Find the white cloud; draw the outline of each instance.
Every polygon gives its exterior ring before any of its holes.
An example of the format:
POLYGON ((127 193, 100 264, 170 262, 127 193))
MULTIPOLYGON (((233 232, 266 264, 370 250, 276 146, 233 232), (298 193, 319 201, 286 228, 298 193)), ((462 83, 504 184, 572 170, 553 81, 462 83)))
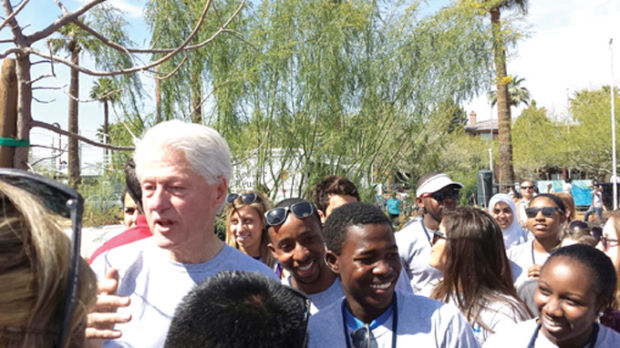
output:
POLYGON ((110 0, 108 3, 112 6, 118 9, 127 15, 127 16, 135 18, 139 18, 143 17, 143 9, 144 5, 142 1, 139 2, 142 4, 136 5, 136 1, 131 2, 123 0, 110 0))

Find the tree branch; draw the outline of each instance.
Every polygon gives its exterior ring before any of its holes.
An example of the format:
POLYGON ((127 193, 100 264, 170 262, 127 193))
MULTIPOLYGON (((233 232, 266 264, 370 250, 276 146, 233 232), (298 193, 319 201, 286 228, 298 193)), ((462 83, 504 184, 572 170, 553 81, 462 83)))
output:
POLYGON ((39 121, 33 120, 32 119, 31 124, 32 127, 38 127, 42 128, 47 129, 56 133, 77 139, 88 144, 98 147, 114 150, 133 151, 135 147, 118 146, 110 145, 102 143, 97 142, 77 134, 67 131, 60 129, 57 127, 47 123, 39 121))
POLYGON ((104 2, 106 0, 92 0, 91 2, 87 3, 76 11, 69 13, 67 13, 50 25, 42 30, 34 33, 26 37, 26 40, 29 46, 33 43, 46 37, 54 33, 61 27, 68 23, 72 22, 80 16, 85 13, 93 7, 99 4, 104 2))
MULTIPOLYGON (((13 12, 9 14, 9 15, 6 19, 5 18, 1 24, 0 22, 0 30, 16 16, 25 6, 29 1, 30 0, 24 0, 13 12)), ((14 40, 11 40, 8 42, 12 42, 14 40)))

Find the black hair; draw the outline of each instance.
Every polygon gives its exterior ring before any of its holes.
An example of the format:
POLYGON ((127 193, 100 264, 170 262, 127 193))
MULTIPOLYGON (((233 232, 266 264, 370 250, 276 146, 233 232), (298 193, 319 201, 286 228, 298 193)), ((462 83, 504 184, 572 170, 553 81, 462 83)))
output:
MULTIPOLYGON (((134 201, 138 208, 140 214, 144 214, 141 197, 142 197, 140 183, 137 177, 135 170, 135 163, 133 159, 134 158, 130 158, 124 167, 125 171, 125 181, 126 191, 134 201)), ((124 194, 122 199, 124 203, 124 194)))
POLYGON ((591 246, 583 244, 575 244, 557 249, 552 253, 543 266, 542 270, 554 259, 564 257, 579 262, 588 269, 597 287, 596 292, 592 294, 597 300, 599 305, 603 305, 603 309, 607 308, 613 303, 616 289, 617 279, 615 268, 610 258, 603 252, 591 246))
POLYGON ((325 213, 329 202, 329 195, 346 195, 354 197, 359 201, 361 200, 356 185, 347 178, 343 176, 336 176, 332 175, 325 178, 315 185, 312 195, 314 202, 318 209, 325 213))
POLYGON ((562 199, 555 195, 546 193, 542 193, 537 195, 530 200, 529 206, 532 206, 533 202, 540 198, 545 198, 545 197, 553 201, 556 205, 561 214, 564 214, 566 211, 566 206, 563 201, 562 199))
POLYGON ((385 224, 391 227, 390 221, 383 211, 374 205, 360 202, 352 202, 335 209, 326 221, 323 230, 323 236, 328 250, 337 255, 341 254, 343 244, 346 240, 347 229, 349 226, 373 224, 385 224))
POLYGON ((301 294, 262 274, 238 271, 223 271, 199 284, 183 298, 176 310, 168 332, 165 344, 165 348, 199 348, 208 347, 212 348, 279 347, 303 347, 306 335, 307 315, 305 299, 301 294))

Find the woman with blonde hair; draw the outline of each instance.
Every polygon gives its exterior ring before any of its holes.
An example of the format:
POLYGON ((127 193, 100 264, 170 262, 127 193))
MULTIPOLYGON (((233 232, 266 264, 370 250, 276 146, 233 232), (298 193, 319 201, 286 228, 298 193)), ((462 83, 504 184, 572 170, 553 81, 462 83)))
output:
POLYGON ((0 169, 0 291, 0 347, 82 347, 84 343, 85 318, 88 310, 95 300, 96 292, 96 280, 94 274, 79 254, 79 241, 81 225, 81 197, 73 190, 43 177, 19 170, 0 169), (69 239, 60 224, 59 215, 71 217, 73 237, 69 239))
POLYGON ((264 214, 269 208, 269 202, 264 194, 256 191, 247 191, 240 193, 232 193, 227 196, 226 201, 226 243, 231 246, 260 261, 270 267, 274 266, 275 261, 272 254, 267 246, 269 242, 267 231, 265 227, 264 214))

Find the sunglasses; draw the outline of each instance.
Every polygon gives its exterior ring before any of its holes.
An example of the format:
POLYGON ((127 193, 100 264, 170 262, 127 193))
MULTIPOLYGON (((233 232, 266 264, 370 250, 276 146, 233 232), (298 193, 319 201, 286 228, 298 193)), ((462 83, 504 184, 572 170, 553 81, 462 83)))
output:
POLYGON ((292 212, 296 217, 300 219, 304 219, 312 215, 317 211, 313 203, 307 201, 303 201, 298 203, 292 204, 291 206, 274 208, 267 211, 264 216, 266 221, 267 226, 276 226, 282 224, 286 219, 289 213, 292 212))
POLYGON ((521 186, 520 188, 524 190, 530 189, 534 189, 534 186, 521 186))
POLYGON ((558 208, 552 207, 529 207, 525 209, 526 214, 528 218, 534 218, 538 215, 539 211, 543 216, 548 218, 553 217, 557 209, 558 208))
POLYGON ((241 201, 245 204, 251 204, 257 202, 262 202, 261 198, 258 194, 254 193, 244 193, 242 194, 232 193, 227 195, 226 200, 227 204, 233 204, 236 199, 240 197, 241 197, 241 201))
POLYGON ((376 348, 376 342, 371 341, 370 333, 370 329, 368 324, 366 324, 351 333, 352 342, 353 348, 376 348))
POLYGON ((606 236, 601 236, 601 238, 600 238, 603 248, 606 249, 616 246, 618 246, 618 239, 610 238, 604 237, 606 236), (611 245, 611 243, 616 243, 613 245, 611 245))
POLYGON ((433 231, 433 237, 431 243, 433 245, 435 245, 440 239, 447 240, 447 235, 439 231, 433 231))
POLYGON ((424 193, 420 196, 423 198, 431 197, 432 198, 438 202, 442 202, 447 199, 450 199, 455 200, 458 198, 460 191, 459 189, 451 188, 452 189, 442 190, 432 193, 424 193))
POLYGON ((81 221, 83 210, 83 199, 78 192, 51 179, 32 173, 18 169, 0 168, 0 180, 26 191, 38 197, 48 210, 65 218, 70 218, 72 225, 71 247, 70 252, 70 264, 65 295, 62 301, 62 316, 63 320, 60 333, 55 342, 54 347, 64 347, 70 334, 71 319, 77 299, 79 271, 81 235, 81 221))

